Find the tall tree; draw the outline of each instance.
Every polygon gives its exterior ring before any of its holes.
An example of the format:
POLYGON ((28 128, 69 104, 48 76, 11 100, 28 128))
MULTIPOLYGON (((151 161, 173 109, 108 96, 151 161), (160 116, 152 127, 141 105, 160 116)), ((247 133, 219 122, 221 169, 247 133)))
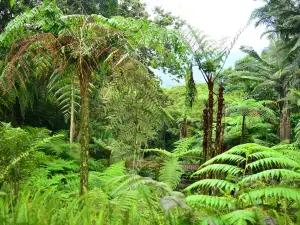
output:
POLYGON ((299 49, 300 45, 300 2, 297 0, 264 0, 265 5, 261 7, 256 9, 252 14, 251 18, 256 21, 256 26, 262 25, 266 26, 267 30, 264 34, 278 34, 282 39, 286 41, 292 46, 294 46, 294 50, 299 49))
POLYGON ((284 44, 280 40, 270 39, 271 43, 268 49, 261 56, 251 48, 243 46, 241 49, 250 56, 236 63, 236 67, 238 71, 232 74, 232 76, 245 80, 251 80, 255 83, 255 87, 254 91, 268 88, 276 93, 279 107, 280 117, 280 140, 290 139, 291 132, 290 127, 290 117, 289 102, 287 98, 290 91, 289 89, 295 86, 299 85, 299 81, 295 75, 299 68, 299 64, 298 57, 291 52, 289 48, 285 48, 284 44), (279 100, 284 99, 286 100, 279 101, 279 100))
MULTIPOLYGON (((92 74, 96 73, 101 63, 108 63, 112 68, 122 63, 131 54, 140 59, 140 49, 145 49, 150 48, 155 50, 155 56, 142 61, 158 67, 172 65, 180 63, 180 59, 186 60, 184 52, 184 43, 180 43, 179 37, 174 32, 163 29, 145 20, 136 21, 132 19, 116 18, 109 20, 101 16, 79 16, 75 15, 71 16, 63 16, 58 12, 57 19, 62 28, 56 33, 57 29, 53 29, 53 33, 44 33, 32 35, 15 42, 11 49, 6 61, 6 66, 3 72, 3 76, 5 79, 2 83, 8 83, 8 89, 12 88, 17 79, 23 86, 31 70, 27 63, 37 64, 38 75, 47 74, 50 69, 58 69, 61 73, 66 68, 72 64, 75 68, 74 72, 77 76, 79 81, 81 101, 80 111, 80 136, 79 140, 81 147, 80 192, 83 193, 84 189, 88 189, 88 170, 89 138, 89 84, 92 74), (165 45, 169 43, 169 50, 166 54, 165 45), (153 44, 153 39, 157 40, 158 37, 161 40, 153 44), (182 54, 177 57, 176 52, 182 54), (147 33, 147 39, 141 39, 144 38, 147 33), (168 60, 164 61, 165 56, 168 60), (175 42, 176 46, 172 46, 175 42), (182 48, 178 48, 181 44, 182 48), (142 33, 139 32, 143 29, 142 33)), ((0 39, 4 39, 6 44, 10 43, 12 38, 16 36, 15 31, 24 29, 24 25, 30 18, 33 13, 36 17, 40 19, 36 24, 43 24, 44 18, 38 14, 39 8, 28 14, 18 18, 17 22, 12 21, 8 29, 1 35, 0 39)), ((58 9, 54 6, 48 5, 46 7, 54 7, 54 11, 58 9)))

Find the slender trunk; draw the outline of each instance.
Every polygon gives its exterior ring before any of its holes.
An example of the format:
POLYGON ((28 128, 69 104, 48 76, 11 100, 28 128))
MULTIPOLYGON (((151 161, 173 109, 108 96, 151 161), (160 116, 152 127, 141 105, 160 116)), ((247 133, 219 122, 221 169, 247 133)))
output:
POLYGON ((207 127, 208 125, 208 111, 206 107, 203 111, 203 149, 204 161, 208 160, 207 159, 207 145, 208 131, 207 133, 208 129, 207 127))
POLYGON ((290 117, 290 113, 288 107, 288 101, 284 101, 282 105, 280 107, 280 141, 284 141, 285 140, 290 139, 291 135, 291 130, 290 117))
POLYGON ((208 83, 209 98, 208 99, 208 108, 207 133, 207 158, 208 160, 214 157, 214 150, 212 145, 212 141, 213 123, 213 109, 214 99, 213 95, 214 95, 213 91, 214 83, 212 76, 212 74, 209 78, 208 83))
POLYGON ((110 165, 111 151, 108 150, 106 153, 106 166, 109 167, 110 165))
POLYGON ((223 142, 222 133, 223 128, 222 125, 223 110, 224 102, 224 97, 223 99, 224 88, 223 84, 221 84, 219 89, 218 100, 217 118, 216 131, 215 148, 216 155, 221 154, 222 152, 222 147, 223 145, 222 140, 223 142))
POLYGON ((73 93, 74 91, 72 86, 71 102, 71 106, 70 119, 70 143, 73 143, 75 131, 75 127, 74 116, 75 115, 74 110, 75 112, 74 106, 75 108, 74 103, 74 98, 73 93))
POLYGON ((88 167, 89 145, 89 123, 88 125, 89 119, 89 93, 88 89, 89 83, 89 77, 88 75, 86 76, 81 76, 80 83, 81 104, 80 123, 80 137, 79 141, 81 146, 81 152, 80 173, 80 193, 81 195, 86 191, 88 190, 88 167))
MULTIPOLYGON (((279 103, 280 111, 280 124, 279 128, 280 132, 280 141, 289 140, 291 137, 291 131, 290 116, 290 112, 288 108, 289 104, 288 100, 284 100, 279 103)), ((287 85, 284 85, 281 96, 281 98, 286 98, 289 94, 289 84, 285 84, 287 85)))
POLYGON ((240 143, 241 144, 245 143, 244 142, 245 131, 246 125, 246 120, 245 122, 246 117, 247 116, 243 115, 242 120, 242 131, 240 143))
POLYGON ((18 127, 18 124, 16 114, 16 110, 14 108, 16 107, 13 107, 11 113, 10 118, 10 122, 12 127, 18 127))
POLYGON ((188 130, 187 125, 187 120, 188 119, 184 118, 181 128, 180 137, 180 139, 186 138, 187 136, 188 131, 187 128, 188 130))
POLYGON ((290 120, 290 116, 288 110, 284 111, 282 111, 280 117, 280 141, 289 140, 291 135, 291 129, 290 120))

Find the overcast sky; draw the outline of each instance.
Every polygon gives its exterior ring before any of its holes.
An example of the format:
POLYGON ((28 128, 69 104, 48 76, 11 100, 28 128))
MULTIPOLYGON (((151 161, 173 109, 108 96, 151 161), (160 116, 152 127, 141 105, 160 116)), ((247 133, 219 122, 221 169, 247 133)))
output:
MULTIPOLYGON (((171 11, 174 15, 178 15, 189 23, 194 27, 204 32, 212 38, 216 40, 226 37, 234 37, 240 29, 246 25, 253 10, 263 4, 262 1, 246 0, 141 0, 148 5, 150 11, 156 6, 160 6, 167 11, 171 11)), ((243 57, 243 53, 238 49, 243 45, 251 46, 256 50, 260 52, 262 49, 268 46, 268 41, 264 38, 260 38, 265 28, 261 27, 255 28, 254 25, 250 25, 242 34, 235 45, 227 61, 226 66, 232 66, 237 59, 243 57)), ((171 80, 168 75, 162 75, 163 82, 163 86, 170 87, 179 84, 171 80)), ((195 70, 196 80, 201 81, 201 76, 195 70)))

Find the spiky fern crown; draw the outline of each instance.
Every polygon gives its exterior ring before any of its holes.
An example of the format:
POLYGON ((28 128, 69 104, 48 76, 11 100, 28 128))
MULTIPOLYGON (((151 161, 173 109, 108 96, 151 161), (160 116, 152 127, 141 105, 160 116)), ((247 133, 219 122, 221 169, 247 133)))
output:
POLYGON ((286 210, 292 210, 296 208, 300 198, 300 192, 294 188, 300 178, 299 168, 300 164, 279 152, 275 150, 255 144, 244 144, 233 148, 226 152, 213 158, 202 165, 192 176, 197 176, 201 179, 185 189, 188 191, 199 192, 199 194, 188 196, 186 200, 193 207, 203 212, 214 212, 218 215, 229 213, 222 218, 230 224, 233 224, 234 219, 228 216, 236 216, 236 220, 240 220, 245 222, 237 224, 247 224, 245 221, 249 220, 249 217, 243 219, 235 210, 246 209, 242 212, 249 212, 254 221, 256 221, 253 215, 255 207, 260 208, 260 212, 265 207, 265 214, 273 212, 268 210, 274 208, 277 201, 277 207, 281 206, 281 210, 277 210, 282 214, 286 214, 286 210), (285 186, 287 182, 294 185, 285 186))

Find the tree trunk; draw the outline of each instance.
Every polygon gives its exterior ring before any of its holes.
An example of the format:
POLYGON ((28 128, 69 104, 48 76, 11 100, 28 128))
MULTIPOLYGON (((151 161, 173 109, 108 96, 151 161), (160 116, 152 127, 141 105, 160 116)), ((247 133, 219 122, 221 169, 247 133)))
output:
POLYGON ((185 117, 181 126, 180 137, 180 139, 186 138, 187 136, 188 131, 187 120, 185 117))
POLYGON ((291 132, 290 117, 288 110, 284 111, 282 111, 280 117, 280 141, 289 140, 291 136, 291 132))
MULTIPOLYGON (((280 123, 279 127, 280 133, 280 141, 289 140, 291 137, 291 130, 290 117, 289 104, 288 100, 284 100, 284 101, 279 102, 280 112, 280 123)), ((282 93, 280 97, 283 98, 284 98, 288 97, 289 93, 289 84, 285 85, 284 85, 282 93)))
POLYGON ((212 76, 212 75, 209 76, 208 85, 209 96, 208 101, 208 108, 207 133, 207 160, 211 159, 215 154, 214 155, 214 150, 212 145, 212 141, 213 123, 213 109, 214 99, 213 95, 214 95, 213 91, 214 83, 212 76))
POLYGON ((71 105, 70 120, 70 143, 73 143, 75 132, 75 123, 74 119, 75 113, 74 114, 75 109, 74 106, 75 108, 74 104, 73 93, 74 90, 72 88, 72 94, 71 105))
POLYGON ((80 81, 80 88, 81 100, 80 127, 80 137, 79 141, 81 146, 80 170, 80 193, 81 195, 86 191, 88 190, 88 167, 89 145, 89 93, 89 76, 82 76, 81 74, 80 81))
POLYGON ((246 120, 246 116, 244 115, 243 114, 242 121, 242 131, 240 143, 241 144, 245 143, 244 142, 244 138, 246 125, 245 122, 246 124, 245 118, 246 120))
POLYGON ((224 87, 222 83, 219 88, 218 101, 217 117, 216 132, 215 147, 215 151, 216 155, 218 155, 222 153, 223 142, 222 133, 223 128, 222 125, 223 110, 224 102, 223 94, 224 92, 224 87))
POLYGON ((207 133, 208 129, 207 127, 208 125, 208 111, 206 107, 203 111, 203 149, 204 161, 208 160, 207 159, 207 145, 208 131, 207 133))

